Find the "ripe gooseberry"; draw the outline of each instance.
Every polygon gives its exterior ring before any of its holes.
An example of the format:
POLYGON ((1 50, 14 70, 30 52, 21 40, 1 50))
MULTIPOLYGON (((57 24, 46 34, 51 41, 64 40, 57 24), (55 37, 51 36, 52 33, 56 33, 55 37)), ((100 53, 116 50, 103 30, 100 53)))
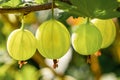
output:
POLYGON ((89 55, 93 54, 98 51, 101 47, 102 41, 102 37, 100 31, 95 27, 96 26, 92 24, 89 20, 88 18, 87 21, 84 23, 78 26, 76 29, 72 34, 72 44, 74 49, 80 54, 85 55, 89 55))
POLYGON ((36 50, 36 40, 34 36, 30 31, 23 29, 17 29, 13 31, 9 36, 7 42, 7 49, 10 56, 16 60, 20 60, 21 61, 26 60, 32 57, 34 54, 36 50))
POLYGON ((58 59, 65 55, 65 54, 68 50, 70 46, 70 35, 68 31, 64 25, 60 22, 54 19, 51 19, 41 24, 37 30, 36 35, 38 47, 37 46, 39 53, 40 51, 41 55, 47 58, 52 59, 58 59))
POLYGON ((114 22, 113 23, 112 19, 103 20, 99 19, 93 19, 92 22, 100 31, 102 35, 103 40, 102 43, 101 48, 105 48, 111 45, 115 38, 116 34, 116 28, 114 22))

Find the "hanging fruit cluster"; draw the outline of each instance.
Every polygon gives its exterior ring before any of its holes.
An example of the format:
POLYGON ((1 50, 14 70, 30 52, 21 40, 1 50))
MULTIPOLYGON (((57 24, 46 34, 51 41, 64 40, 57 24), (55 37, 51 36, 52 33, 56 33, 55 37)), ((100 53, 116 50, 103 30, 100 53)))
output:
MULTIPOLYGON (((23 29, 24 25, 19 29, 13 31, 8 38, 7 44, 7 48, 10 56, 16 60, 24 61, 32 57, 34 54, 37 48, 41 55, 47 58, 52 59, 55 61, 65 55, 65 54, 68 50, 70 47, 70 35, 68 31, 64 25, 60 22, 54 19, 50 19, 50 20, 43 22, 38 28, 36 32, 36 39, 34 36, 30 31, 23 29)), ((84 20, 84 23, 80 24, 72 34, 71 38, 73 48, 80 54, 85 55, 89 55, 93 54, 99 50, 99 49, 108 47, 113 41, 115 39, 116 31, 115 26, 112 20, 111 19, 107 20, 105 20, 95 19, 90 22, 90 21, 91 20, 88 19, 84 20)), ((24 24, 23 22, 22 24, 24 24)))
MULTIPOLYGON (((40 54, 46 58, 53 59, 54 65, 53 65, 55 69, 58 66, 57 61, 58 63, 57 59, 58 59, 65 55, 70 47, 71 42, 73 47, 79 54, 86 55, 91 55, 93 54, 102 48, 105 48, 111 45, 115 38, 116 32, 115 26, 112 20, 112 19, 105 20, 95 19, 91 21, 90 21, 88 17, 86 20, 82 18, 83 20, 81 24, 80 25, 79 20, 80 18, 75 21, 74 21, 72 17, 73 23, 71 24, 77 23, 77 26, 73 32, 70 41, 70 35, 66 27, 60 22, 55 19, 53 13, 54 13, 53 6, 52 7, 52 19, 49 20, 42 23, 38 28, 36 32, 36 39, 34 36, 31 32, 25 29, 24 28, 24 23, 22 19, 22 25, 20 29, 17 29, 12 32, 8 38, 7 45, 7 49, 10 56, 16 60, 23 61, 28 59, 32 57, 35 53, 35 52, 37 48, 40 53, 40 54)), ((70 22, 69 19, 68 22, 70 22)))

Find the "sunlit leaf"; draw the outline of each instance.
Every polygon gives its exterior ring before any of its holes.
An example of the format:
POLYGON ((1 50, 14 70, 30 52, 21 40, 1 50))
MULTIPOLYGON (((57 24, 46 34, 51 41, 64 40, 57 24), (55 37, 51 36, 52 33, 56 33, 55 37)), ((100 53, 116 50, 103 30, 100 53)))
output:
POLYGON ((0 0, 0 4, 10 1, 11 0, 0 0))
POLYGON ((1 6, 6 7, 18 7, 18 5, 23 1, 21 0, 10 0, 7 2, 5 2, 1 4, 1 6))
POLYGON ((42 4, 48 1, 49 0, 35 0, 36 3, 41 4, 42 4))

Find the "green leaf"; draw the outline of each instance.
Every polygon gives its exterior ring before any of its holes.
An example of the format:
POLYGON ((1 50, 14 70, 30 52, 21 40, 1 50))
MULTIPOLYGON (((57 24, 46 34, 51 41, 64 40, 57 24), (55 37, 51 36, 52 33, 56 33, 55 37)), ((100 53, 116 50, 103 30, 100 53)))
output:
POLYGON ((11 1, 9 0, 0 0, 0 5, 6 2, 11 1))
POLYGON ((56 1, 55 3, 58 7, 59 5, 59 8, 65 10, 69 10, 70 7, 71 9, 71 5, 68 4, 60 1, 56 1))
POLYGON ((6 7, 18 7, 19 4, 22 3, 22 0, 10 0, 7 2, 5 2, 1 4, 1 6, 6 7))
POLYGON ((58 2, 56 3, 60 5, 58 5, 61 9, 65 10, 63 9, 67 9, 66 11, 80 16, 85 17, 98 18, 102 19, 106 19, 115 17, 119 17, 120 16, 120 12, 117 11, 118 6, 119 8, 119 2, 118 4, 117 0, 71 0, 69 1, 73 4, 71 5, 70 5, 66 3, 60 2, 58 2))
POLYGON ((35 2, 39 4, 42 4, 49 1, 47 0, 35 0, 35 2))

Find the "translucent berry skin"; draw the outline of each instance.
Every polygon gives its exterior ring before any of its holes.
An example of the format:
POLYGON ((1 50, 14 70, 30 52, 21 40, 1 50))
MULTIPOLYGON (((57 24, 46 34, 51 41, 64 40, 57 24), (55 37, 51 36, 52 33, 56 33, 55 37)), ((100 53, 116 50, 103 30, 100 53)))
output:
POLYGON ((36 35, 38 47, 37 46, 39 53, 40 51, 41 55, 47 58, 52 59, 58 59, 65 55, 68 50, 70 47, 70 35, 68 31, 64 25, 60 22, 54 19, 51 19, 41 24, 37 30, 36 35))
POLYGON ((74 49, 80 54, 85 55, 89 55, 93 54, 98 51, 101 47, 102 41, 102 37, 100 31, 90 22, 86 22, 88 23, 84 23, 77 27, 75 31, 73 32, 72 37, 72 44, 74 49))
POLYGON ((115 39, 116 33, 116 28, 114 22, 113 23, 112 19, 103 20, 99 19, 93 19, 92 22, 100 31, 102 35, 103 40, 102 43, 101 48, 106 48, 112 44, 115 39))
POLYGON ((18 60, 26 60, 32 57, 34 54, 36 50, 36 46, 37 48, 36 43, 36 39, 32 33, 30 31, 21 29, 17 29, 13 31, 9 36, 7 42, 7 49, 9 54, 13 59, 18 60))

